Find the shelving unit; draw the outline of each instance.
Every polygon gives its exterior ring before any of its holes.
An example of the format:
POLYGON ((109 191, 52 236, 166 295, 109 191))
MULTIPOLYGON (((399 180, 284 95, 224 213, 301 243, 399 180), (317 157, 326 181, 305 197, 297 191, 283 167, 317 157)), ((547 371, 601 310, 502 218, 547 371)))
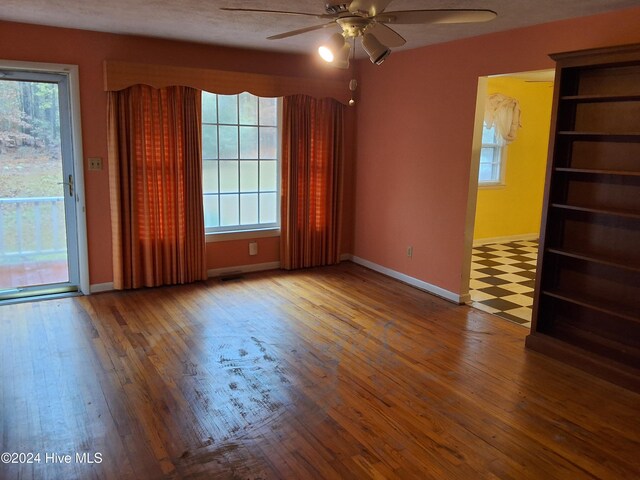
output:
POLYGON ((538 265, 531 334, 527 337, 526 346, 640 392, 640 44, 624 47, 557 54, 550 56, 557 62, 552 125, 538 265))

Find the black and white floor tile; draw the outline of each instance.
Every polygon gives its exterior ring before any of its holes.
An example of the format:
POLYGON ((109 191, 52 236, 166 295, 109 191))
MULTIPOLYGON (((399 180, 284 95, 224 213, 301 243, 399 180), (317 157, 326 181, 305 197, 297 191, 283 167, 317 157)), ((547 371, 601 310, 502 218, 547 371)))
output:
POLYGON ((531 324, 533 297, 535 280, 538 245, 537 241, 515 241, 510 243, 500 244, 492 244, 473 247, 472 256, 470 288, 470 294, 473 307, 499 316, 529 328, 531 324))

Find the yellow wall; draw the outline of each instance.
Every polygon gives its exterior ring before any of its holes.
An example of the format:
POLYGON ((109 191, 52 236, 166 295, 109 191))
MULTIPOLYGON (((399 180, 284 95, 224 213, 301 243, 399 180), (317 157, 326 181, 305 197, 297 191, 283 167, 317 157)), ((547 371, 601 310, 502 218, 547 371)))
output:
POLYGON ((553 89, 551 83, 541 82, 529 82, 520 79, 505 77, 493 77, 488 79, 487 94, 500 93, 515 98, 519 101, 521 110, 521 125, 516 140, 506 147, 506 168, 505 185, 496 187, 479 187, 478 192, 474 233, 474 240, 508 237, 539 233, 542 205, 549 135, 553 89))

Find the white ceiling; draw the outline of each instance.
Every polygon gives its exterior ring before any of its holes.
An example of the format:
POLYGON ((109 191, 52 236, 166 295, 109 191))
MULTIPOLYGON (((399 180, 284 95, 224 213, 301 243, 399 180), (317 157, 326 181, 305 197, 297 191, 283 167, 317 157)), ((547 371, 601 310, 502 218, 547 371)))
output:
MULTIPOLYGON (((1 0, 0 5, 0 19, 5 20, 99 31, 193 41, 201 43, 286 52, 310 52, 334 29, 321 30, 282 40, 265 40, 270 35, 324 23, 311 17, 243 13, 221 11, 218 7, 250 8, 297 11, 323 14, 325 1, 319 0, 248 0, 244 1, 222 0, 1 0)), ((497 19, 481 24, 447 25, 402 25, 393 27, 408 40, 405 46, 394 50, 415 48, 441 42, 557 20, 588 15, 640 5, 640 0, 462 0, 458 1, 436 0, 393 0, 386 11, 437 8, 488 8, 498 13, 497 19)))

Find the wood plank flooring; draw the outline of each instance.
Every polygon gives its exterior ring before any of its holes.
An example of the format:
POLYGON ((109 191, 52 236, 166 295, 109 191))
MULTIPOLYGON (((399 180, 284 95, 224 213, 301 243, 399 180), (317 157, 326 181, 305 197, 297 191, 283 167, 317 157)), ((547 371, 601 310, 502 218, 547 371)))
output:
POLYGON ((457 306, 350 263, 334 267, 296 272, 266 272, 231 281, 212 280, 195 285, 103 294, 0 307, 0 451, 41 454, 39 464, 0 464, 0 478, 107 479, 217 478, 224 479, 411 479, 628 479, 640 477, 640 396, 524 349, 526 329, 466 306, 457 306), (44 462, 46 455, 72 455, 71 463, 44 462))

